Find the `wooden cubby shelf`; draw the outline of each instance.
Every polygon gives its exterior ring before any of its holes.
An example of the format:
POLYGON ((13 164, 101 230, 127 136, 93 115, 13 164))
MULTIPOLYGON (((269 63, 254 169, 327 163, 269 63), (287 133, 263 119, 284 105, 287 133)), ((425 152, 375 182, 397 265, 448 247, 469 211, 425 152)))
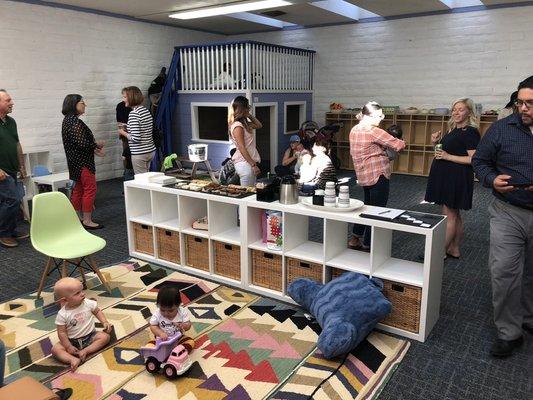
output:
MULTIPOLYGON (((394 124, 400 126, 403 132, 403 139, 406 143, 406 147, 392 164, 392 171, 396 173, 425 176, 429 174, 434 155, 434 147, 431 143, 431 133, 438 131, 446 131, 450 115, 422 114, 387 114, 380 126, 385 129, 394 124)), ((349 138, 349 133, 352 127, 357 124, 356 113, 330 113, 325 116, 326 124, 341 123, 341 128, 334 139, 335 143, 332 150, 340 161, 340 169, 353 170, 353 163, 350 155, 349 138)), ((479 131, 482 137, 492 123, 497 120, 497 115, 481 115, 479 131)))

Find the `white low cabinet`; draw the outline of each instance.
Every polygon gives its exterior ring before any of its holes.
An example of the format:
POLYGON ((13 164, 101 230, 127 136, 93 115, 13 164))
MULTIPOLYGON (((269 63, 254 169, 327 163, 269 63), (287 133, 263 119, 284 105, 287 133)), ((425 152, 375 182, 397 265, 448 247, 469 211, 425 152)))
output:
MULTIPOLYGON (((378 208, 366 206, 354 212, 335 212, 312 209, 300 203, 295 205, 284 205, 277 202, 268 203, 256 201, 255 196, 239 199, 165 187, 160 185, 133 180, 124 183, 130 256, 148 261, 284 301, 294 303, 287 293, 287 258, 296 259, 314 266, 321 265, 321 273, 318 280, 324 283, 332 279, 333 271, 353 271, 382 279, 394 287, 407 288, 419 294, 416 329, 400 328, 395 323, 378 325, 383 330, 424 342, 439 317, 446 223, 444 218, 430 228, 425 228, 359 217, 362 211, 378 208), (281 284, 277 290, 254 284, 252 278, 252 253, 255 249, 282 261, 279 270, 281 284), (424 237, 424 262, 415 262, 391 257, 393 231, 409 232, 424 237), (266 210, 276 210, 282 212, 284 245, 280 251, 270 250, 262 240, 261 213, 266 210), (229 278, 215 272, 215 245, 216 241, 240 251, 240 279, 229 278), (372 245, 369 253, 348 249, 347 244, 347 235, 349 224, 361 223, 372 227, 372 245), (159 258, 157 229, 168 230, 180 235, 180 262, 172 262, 159 258), (208 263, 203 270, 187 264, 186 238, 197 238, 202 250, 200 256, 208 263), (136 224, 141 224, 145 232, 152 232, 148 239, 153 241, 153 255, 138 250, 134 230, 136 224), (311 219, 323 227, 322 240, 309 240, 309 224, 311 219), (208 230, 192 229, 193 221, 204 216, 208 216, 208 230)), ((393 311, 398 316, 399 308, 395 310, 394 300, 393 311)))

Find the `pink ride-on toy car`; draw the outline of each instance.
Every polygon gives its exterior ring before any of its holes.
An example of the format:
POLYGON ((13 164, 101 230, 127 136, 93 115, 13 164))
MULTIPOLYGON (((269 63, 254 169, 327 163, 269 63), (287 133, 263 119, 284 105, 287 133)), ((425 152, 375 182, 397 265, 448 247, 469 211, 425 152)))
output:
POLYGON ((187 351, 183 345, 176 345, 182 335, 180 332, 165 341, 161 341, 160 338, 156 338, 155 345, 151 343, 140 349, 140 353, 145 361, 146 370, 151 373, 156 373, 162 368, 165 375, 171 379, 183 374, 190 368, 192 364, 187 351))

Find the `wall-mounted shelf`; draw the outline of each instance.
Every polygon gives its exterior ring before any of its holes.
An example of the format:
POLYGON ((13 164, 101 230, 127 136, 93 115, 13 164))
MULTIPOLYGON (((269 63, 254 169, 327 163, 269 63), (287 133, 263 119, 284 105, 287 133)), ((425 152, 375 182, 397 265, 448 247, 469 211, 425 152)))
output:
POLYGON ((313 278, 325 284, 331 279, 333 269, 358 272, 370 277, 378 277, 399 287, 409 285, 422 292, 419 318, 416 322, 417 331, 410 331, 382 324, 380 328, 423 342, 438 319, 439 312, 446 223, 444 219, 431 228, 403 225, 391 222, 361 218, 358 213, 374 207, 366 207, 351 213, 340 213, 311 209, 300 203, 292 205, 258 202, 253 195, 244 199, 227 199, 215 195, 165 188, 155 184, 143 183, 133 180, 125 183, 125 195, 130 255, 169 267, 285 301, 293 302, 287 295, 287 281, 295 277, 295 271, 312 271, 313 278), (424 262, 415 262, 391 257, 392 231, 410 232, 422 236, 425 242, 424 262), (269 209, 281 212, 283 224, 283 244, 281 250, 271 250, 262 240, 262 213, 269 209), (372 226, 374 246, 367 252, 348 249, 347 233, 350 223, 361 223, 372 226), (209 230, 203 231, 192 228, 193 220, 207 215, 209 230), (167 245, 164 256, 160 240, 177 241, 179 236, 179 251, 170 252, 167 245), (309 227, 322 224, 323 232, 319 237, 309 235, 309 227), (136 239, 134 228, 149 243, 153 239, 153 246, 145 246, 136 239), (187 252, 189 247, 197 252, 190 261, 187 252), (271 267, 275 274, 265 274, 269 269, 256 269, 271 267), (253 270, 252 261, 254 256, 258 263, 253 270), (167 229, 172 232, 159 232, 157 228, 167 229), (263 276, 254 275, 258 271, 263 271, 263 276), (289 263, 297 268, 289 271, 289 263), (140 227, 134 223, 145 225, 140 227))

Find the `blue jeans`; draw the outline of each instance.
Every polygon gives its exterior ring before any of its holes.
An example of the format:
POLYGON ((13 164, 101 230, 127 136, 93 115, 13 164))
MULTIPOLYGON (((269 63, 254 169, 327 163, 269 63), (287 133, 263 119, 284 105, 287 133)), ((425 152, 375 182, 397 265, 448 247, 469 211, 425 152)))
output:
POLYGON ((6 354, 5 350, 5 346, 1 339, 0 341, 0 387, 4 386, 3 385, 4 379, 5 359, 6 354))
MULTIPOLYGON (((377 206, 382 207, 386 207, 388 201, 389 191, 389 180, 385 176, 381 175, 376 183, 370 186, 364 186, 364 201, 365 205, 377 206)), ((353 224, 353 235, 359 238, 363 237, 363 245, 370 246, 371 240, 371 227, 365 225, 353 224)))
POLYGON ((0 181, 0 237, 13 237, 15 233, 18 212, 20 211, 20 207, 21 201, 24 195, 24 189, 22 183, 17 181, 12 177, 8 175, 4 180, 0 181))

